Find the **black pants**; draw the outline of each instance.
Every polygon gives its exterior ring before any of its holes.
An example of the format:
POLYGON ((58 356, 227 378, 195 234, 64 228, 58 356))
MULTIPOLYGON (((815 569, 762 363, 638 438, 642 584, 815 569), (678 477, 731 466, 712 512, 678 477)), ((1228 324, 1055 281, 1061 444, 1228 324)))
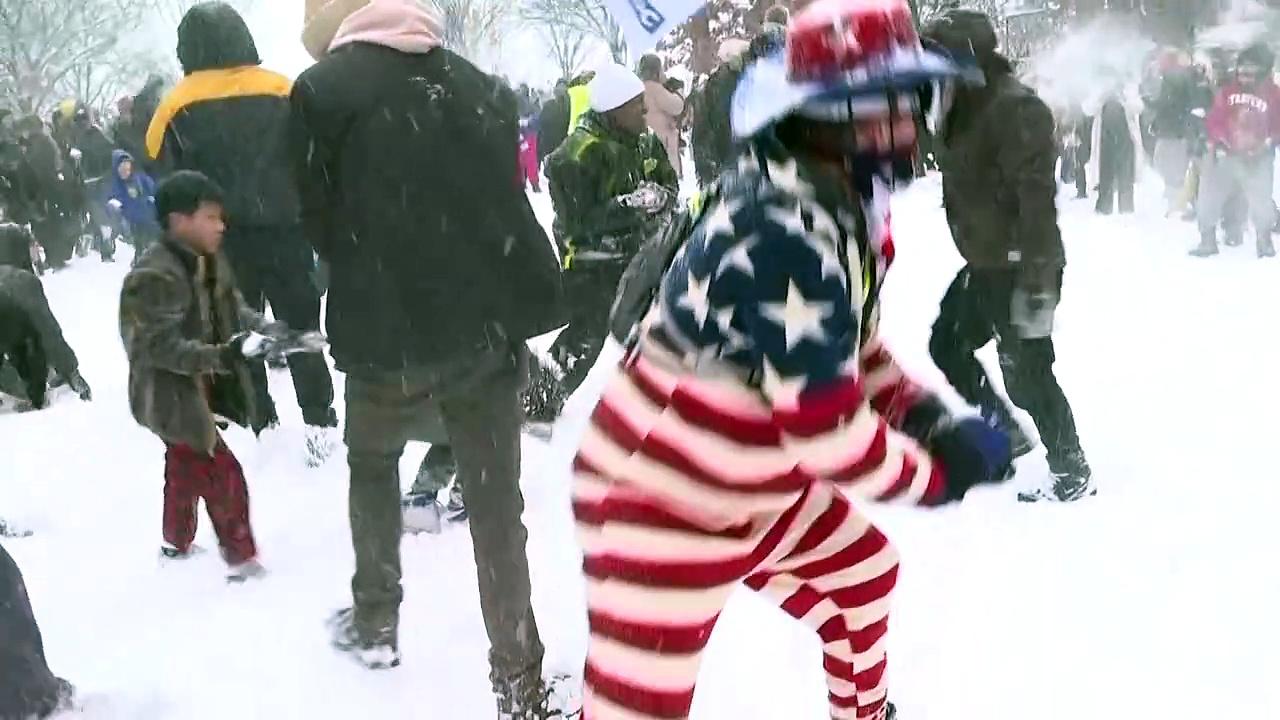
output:
POLYGON ((1032 416, 1048 452, 1050 467, 1056 472, 1068 469, 1081 453, 1076 427, 1071 409, 1052 370, 1055 354, 1051 338, 1021 340, 1010 321, 1012 295, 1015 285, 1015 270, 976 270, 967 267, 961 270, 944 296, 930 342, 930 351, 934 361, 960 395, 987 415, 1008 411, 974 353, 993 339, 997 341, 1001 368, 1010 399, 1032 416))
POLYGON ((563 279, 566 299, 569 305, 570 324, 561 332, 551 350, 552 357, 568 370, 561 384, 565 397, 571 395, 581 384, 593 366, 608 336, 608 318, 622 275, 626 268, 626 262, 599 261, 582 263, 565 272, 563 279))
POLYGON ((50 267, 56 269, 65 266, 73 256, 81 228, 74 219, 53 212, 50 217, 32 222, 32 232, 44 251, 46 263, 50 267))
POLYGON ((497 685, 525 677, 539 677, 544 652, 530 601, 530 579, 525 551, 527 531, 522 521, 524 503, 519 484, 521 412, 518 395, 528 373, 524 350, 487 353, 453 363, 412 368, 397 372, 348 375, 346 387, 346 438, 351 476, 349 510, 357 570, 352 580, 356 627, 364 641, 396 644, 402 591, 400 555, 401 530, 399 461, 408 440, 435 440, 434 427, 442 418, 456 462, 473 543, 481 608, 491 646, 492 681, 497 685))
POLYGON ((1110 214, 1116 209, 1116 202, 1118 196, 1118 210, 1122 213, 1132 213, 1134 209, 1134 190, 1136 173, 1134 145, 1126 138, 1110 141, 1104 140, 1100 158, 1098 183, 1099 195, 1096 208, 1099 213, 1110 214))
POLYGON ((59 703, 63 683, 50 671, 45 657, 41 635, 33 614, 20 570, 6 551, 0 545, 0 720, 16 720, 31 717, 42 718, 51 713, 59 703))
MULTIPOLYGON (((235 273, 238 286, 249 305, 261 313, 269 300, 274 317, 296 331, 320 330, 320 294, 315 283, 315 259, 298 226, 288 227, 232 227, 227 230, 224 248, 235 273)), ((323 353, 296 353, 288 358, 297 400, 306 425, 331 426, 334 421, 331 411, 334 399, 332 380, 323 353)), ((274 405, 268 390, 266 371, 263 362, 250 362, 249 368, 258 405, 268 418, 274 416, 274 405)))

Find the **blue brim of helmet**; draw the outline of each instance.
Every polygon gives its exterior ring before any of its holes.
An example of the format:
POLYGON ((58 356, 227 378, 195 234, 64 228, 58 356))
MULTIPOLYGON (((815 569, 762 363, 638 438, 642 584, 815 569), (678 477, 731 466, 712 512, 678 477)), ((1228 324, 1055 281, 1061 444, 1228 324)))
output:
POLYGON ((731 109, 731 123, 735 139, 751 137, 810 102, 823 102, 913 90, 943 79, 973 80, 967 70, 945 54, 924 50, 920 51, 899 51, 886 60, 828 80, 805 82, 794 82, 788 79, 785 52, 779 51, 763 57, 746 69, 734 93, 731 109))

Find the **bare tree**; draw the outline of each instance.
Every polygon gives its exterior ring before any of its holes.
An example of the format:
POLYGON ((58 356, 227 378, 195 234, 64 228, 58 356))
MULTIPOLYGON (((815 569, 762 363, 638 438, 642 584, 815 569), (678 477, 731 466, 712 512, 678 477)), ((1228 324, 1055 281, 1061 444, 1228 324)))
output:
POLYGON ((575 75, 581 64, 587 49, 587 35, 577 28, 565 25, 549 25, 542 28, 541 35, 545 40, 558 67, 562 78, 570 78, 575 75))
POLYGON ((514 16, 515 4, 509 0, 432 0, 442 15, 444 27, 444 42, 446 46, 463 56, 475 62, 482 53, 496 52, 500 49, 506 24, 514 16))
POLYGON ((621 29, 599 0, 527 0, 520 14, 524 19, 544 27, 561 26, 572 28, 587 37, 597 38, 607 46, 614 61, 625 64, 628 56, 626 41, 621 29))
POLYGON ((41 112, 47 108, 63 93, 73 94, 79 81, 72 76, 87 66, 108 58, 118 46, 122 36, 137 28, 151 7, 151 0, 0 0, 0 90, 8 104, 25 113, 41 112))

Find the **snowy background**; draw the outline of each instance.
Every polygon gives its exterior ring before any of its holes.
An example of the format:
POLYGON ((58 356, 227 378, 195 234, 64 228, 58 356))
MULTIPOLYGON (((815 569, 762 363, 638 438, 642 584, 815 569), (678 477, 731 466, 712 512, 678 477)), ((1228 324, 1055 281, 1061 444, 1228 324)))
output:
MULTIPOLYGON (((1277 533, 1274 404, 1280 396, 1276 312, 1280 305, 1280 264, 1255 260, 1249 244, 1206 262, 1185 255, 1196 239, 1193 225, 1155 215, 1162 203, 1154 186, 1143 186, 1137 216, 1097 217, 1089 201, 1060 200, 1069 264, 1057 336, 1059 376, 1073 405, 1100 489, 1098 497, 1070 506, 1017 504, 1012 488, 976 492, 961 506, 935 511, 871 509, 902 550, 903 564, 891 634, 891 696, 904 720, 1280 719, 1277 533)), ((216 551, 176 566, 159 563, 162 444, 131 421, 126 400, 126 363, 116 329, 117 294, 129 261, 127 248, 116 266, 85 258, 44 282, 96 395, 89 405, 62 394, 48 411, 22 415, 0 413, 0 514, 37 532, 33 538, 4 542, 24 571, 53 669, 78 685, 90 720, 265 720, 390 717, 417 720, 481 720, 494 716, 469 538, 465 528, 404 539, 403 667, 383 674, 366 671, 328 648, 324 619, 347 602, 353 562, 346 516, 347 473, 343 454, 318 471, 304 468, 302 424, 287 372, 271 375, 283 425, 258 440, 242 429, 227 435, 250 480, 253 522, 270 576, 243 586, 227 586, 216 551)), ((826 707, 817 640, 779 611, 744 591, 725 612, 707 655, 693 717, 704 720, 819 720, 826 707)), ((586 639, 583 592, 568 506, 569 462, 596 390, 611 369, 607 355, 590 384, 571 402, 551 444, 526 438, 523 474, 536 609, 548 650, 548 671, 580 668, 586 639)), ((894 199, 899 257, 885 294, 885 330, 901 358, 924 378, 940 384, 925 347, 938 302, 960 263, 944 223, 938 180, 932 176, 894 199)), ((1047 472, 1042 452, 1023 460, 1016 483, 1031 484, 1047 472)), ((426 449, 414 444, 401 463, 407 483, 426 449)), ((217 547, 202 513, 199 544, 217 547)), ((546 196, 534 196, 541 216, 550 219, 546 196)))

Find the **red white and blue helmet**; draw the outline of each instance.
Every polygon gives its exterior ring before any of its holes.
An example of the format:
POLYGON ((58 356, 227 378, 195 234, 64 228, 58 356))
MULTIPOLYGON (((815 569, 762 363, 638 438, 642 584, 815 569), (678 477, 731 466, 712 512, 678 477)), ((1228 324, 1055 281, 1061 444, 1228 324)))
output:
POLYGON ((798 114, 816 119, 834 121, 886 113, 889 103, 914 104, 914 92, 943 80, 964 79, 969 72, 947 54, 923 48, 907 0, 817 0, 794 18, 788 28, 785 46, 748 66, 734 94, 731 115, 732 132, 737 139, 750 138, 789 116, 798 114))

